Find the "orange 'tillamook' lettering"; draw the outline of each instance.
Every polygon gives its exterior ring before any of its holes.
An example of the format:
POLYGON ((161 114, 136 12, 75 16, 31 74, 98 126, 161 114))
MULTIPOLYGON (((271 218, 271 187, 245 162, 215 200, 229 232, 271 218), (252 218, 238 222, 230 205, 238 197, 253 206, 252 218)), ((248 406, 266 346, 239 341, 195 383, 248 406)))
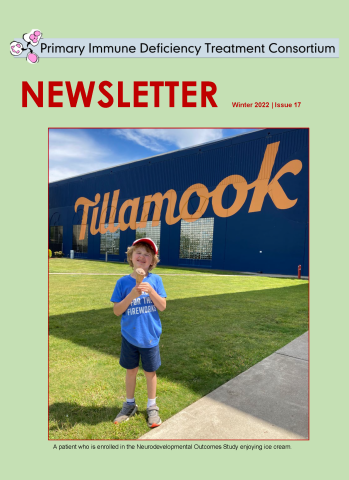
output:
POLYGON ((149 216, 150 206, 154 202, 154 209, 152 221, 152 226, 158 226, 160 218, 164 199, 168 201, 165 220, 168 225, 172 225, 183 219, 188 222, 193 222, 202 217, 207 208, 210 198, 212 198, 212 206, 216 215, 224 218, 231 216, 238 212, 244 204, 249 190, 255 188, 248 213, 261 211, 265 197, 269 195, 277 209, 288 209, 294 206, 298 199, 289 199, 278 181, 285 173, 291 173, 296 176, 302 169, 302 162, 298 160, 293 160, 284 165, 270 182, 271 173, 274 165, 280 141, 267 145, 258 177, 253 183, 248 184, 245 178, 239 175, 231 175, 223 179, 211 193, 204 184, 192 184, 182 195, 179 206, 179 215, 174 218, 174 211, 177 200, 177 193, 171 189, 163 194, 159 192, 145 197, 140 222, 136 222, 139 205, 140 197, 124 201, 119 210, 118 225, 114 226, 118 200, 120 190, 114 190, 109 219, 108 228, 105 227, 106 214, 110 193, 105 193, 104 195, 99 225, 97 227, 98 208, 97 206, 100 200, 100 193, 96 194, 94 202, 84 197, 78 198, 75 204, 75 213, 79 205, 83 205, 83 214, 80 235, 80 240, 84 239, 85 235, 89 207, 94 206, 90 231, 93 236, 98 233, 115 232, 119 227, 123 231, 129 228, 133 230, 145 227, 149 216), (228 208, 222 207, 222 197, 228 185, 233 185, 236 191, 236 197, 234 203, 228 208), (195 192, 200 199, 198 209, 191 215, 188 211, 188 203, 191 196, 195 192), (127 208, 131 208, 130 219, 127 224, 124 219, 127 208))

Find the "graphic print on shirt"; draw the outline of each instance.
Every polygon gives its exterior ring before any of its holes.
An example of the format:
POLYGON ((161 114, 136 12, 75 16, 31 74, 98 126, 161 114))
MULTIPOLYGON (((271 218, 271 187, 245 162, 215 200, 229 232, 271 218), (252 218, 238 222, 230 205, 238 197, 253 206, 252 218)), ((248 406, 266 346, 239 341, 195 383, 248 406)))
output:
POLYGON ((154 312, 157 310, 149 296, 144 292, 141 296, 133 300, 125 313, 128 315, 137 315, 147 313, 154 312))

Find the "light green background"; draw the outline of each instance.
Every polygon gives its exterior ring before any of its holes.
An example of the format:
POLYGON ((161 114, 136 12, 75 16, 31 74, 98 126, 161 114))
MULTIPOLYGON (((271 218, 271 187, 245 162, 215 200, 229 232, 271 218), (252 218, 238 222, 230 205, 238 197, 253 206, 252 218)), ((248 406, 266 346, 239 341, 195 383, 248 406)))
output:
POLYGON ((338 478, 338 471, 344 463, 347 379, 345 352, 348 329, 346 304, 347 228, 348 121, 346 113, 348 94, 348 28, 342 0, 323 4, 313 1, 274 2, 182 1, 173 2, 133 1, 127 7, 117 2, 48 2, 31 4, 21 0, 6 6, 2 19, 2 119, 3 123, 1 200, 3 232, 1 236, 3 309, 2 314, 2 436, 5 446, 5 478, 93 478, 110 474, 117 478, 189 477, 208 478, 235 476, 250 478, 301 478, 322 474, 338 478), (235 452, 231 451, 56 451, 47 439, 47 167, 48 127, 310 127, 310 335, 311 343, 310 442, 291 442, 292 451, 235 452), (340 59, 42 59, 37 66, 11 57, 8 47, 11 40, 38 27, 46 37, 135 38, 245 38, 278 38, 315 37, 340 38, 340 59), (144 109, 102 109, 96 104, 102 95, 94 97, 91 108, 70 108, 65 94, 63 109, 39 108, 30 101, 27 109, 21 108, 21 83, 25 80, 34 86, 38 80, 43 80, 46 98, 48 81, 112 81, 123 80, 128 93, 134 80, 211 80, 217 84, 217 109, 148 108, 144 109), (231 101, 259 101, 302 102, 300 110, 232 109, 231 101))

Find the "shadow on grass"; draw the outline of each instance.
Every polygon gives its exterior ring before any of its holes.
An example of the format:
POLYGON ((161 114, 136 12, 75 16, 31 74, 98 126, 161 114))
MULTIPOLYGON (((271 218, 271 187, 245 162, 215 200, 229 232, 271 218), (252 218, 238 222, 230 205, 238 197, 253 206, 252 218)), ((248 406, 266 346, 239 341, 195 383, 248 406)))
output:
MULTIPOLYGON (((166 311, 161 313, 163 332, 160 342, 162 364, 157 375, 183 385, 195 392, 203 396, 269 355, 303 333, 308 329, 308 284, 298 286, 230 294, 223 294, 186 299, 168 300, 166 311)), ((121 344, 120 319, 114 316, 111 308, 87 311, 51 316, 50 321, 50 335, 114 356, 119 357, 121 344)))
MULTIPOLYGON (((116 416, 122 408, 122 402, 112 407, 90 406, 82 406, 76 403, 58 402, 49 406, 50 420, 56 423, 48 429, 52 432, 59 430, 67 430, 69 427, 69 422, 73 421, 74 424, 87 425, 97 425, 105 422, 109 424, 116 416)), ((142 416, 145 422, 147 418, 147 413, 146 408, 139 408, 137 412, 137 416, 142 416)))
POLYGON ((82 406, 76 403, 58 402, 50 406, 50 417, 58 424, 50 427, 50 431, 62 430, 67 428, 67 423, 72 419, 74 419, 74 423, 78 423, 82 425, 86 424, 91 425, 96 425, 103 422, 110 422, 110 420, 116 416, 117 411, 116 407, 106 407, 86 406, 82 406))

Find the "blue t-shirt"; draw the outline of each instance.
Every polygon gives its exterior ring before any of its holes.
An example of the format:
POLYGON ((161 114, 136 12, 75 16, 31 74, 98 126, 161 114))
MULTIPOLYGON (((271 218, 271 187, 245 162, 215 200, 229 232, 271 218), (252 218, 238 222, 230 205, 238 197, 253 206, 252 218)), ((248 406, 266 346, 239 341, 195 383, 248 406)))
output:
MULTIPOLYGON (((121 333, 128 342, 140 348, 150 348, 158 345, 162 330, 161 323, 157 309, 148 294, 143 292, 141 296, 133 300, 126 311, 122 314, 121 323, 121 333)), ((129 275, 118 279, 111 298, 111 302, 120 302, 129 294, 136 284, 136 280, 129 275)), ((155 274, 149 273, 142 281, 150 284, 160 297, 167 297, 166 293, 164 289, 161 277, 155 274)))

